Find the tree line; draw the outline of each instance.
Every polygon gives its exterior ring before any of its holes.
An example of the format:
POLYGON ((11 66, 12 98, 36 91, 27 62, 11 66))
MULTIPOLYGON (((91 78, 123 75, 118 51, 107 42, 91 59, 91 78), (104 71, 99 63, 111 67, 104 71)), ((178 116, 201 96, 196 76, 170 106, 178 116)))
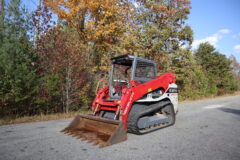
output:
POLYGON ((219 52, 210 43, 202 43, 194 52, 191 48, 194 33, 190 26, 186 24, 191 7, 190 0, 135 0, 131 1, 125 0, 78 0, 74 1, 70 0, 63 1, 45 0, 38 6, 36 11, 32 12, 27 11, 22 4, 21 0, 0 1, 0 116, 18 116, 75 111, 82 109, 89 109, 97 89, 107 85, 110 59, 115 56, 125 54, 131 54, 156 61, 159 73, 171 72, 176 75, 179 88, 180 99, 195 99, 212 95, 220 95, 238 90, 240 77, 240 66, 235 57, 228 58, 219 52))

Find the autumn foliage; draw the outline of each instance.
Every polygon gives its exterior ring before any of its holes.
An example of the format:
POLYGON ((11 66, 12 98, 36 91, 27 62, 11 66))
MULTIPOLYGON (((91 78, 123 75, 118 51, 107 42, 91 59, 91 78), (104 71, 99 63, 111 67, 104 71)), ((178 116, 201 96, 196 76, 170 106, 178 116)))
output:
POLYGON ((119 37, 124 31, 125 25, 124 18, 127 13, 127 1, 111 0, 71 0, 57 0, 59 1, 51 0, 45 0, 44 3, 46 6, 50 7, 53 12, 58 15, 58 17, 67 21, 70 26, 75 28, 81 37, 86 38, 86 40, 96 41, 103 40, 102 38, 109 38, 115 36, 119 37))
POLYGON ((74 111, 89 108, 94 97, 97 89, 107 85, 108 81, 108 73, 112 57, 123 54, 131 54, 156 61, 159 73, 172 72, 177 76, 177 82, 180 92, 180 99, 196 99, 205 96, 230 93, 238 89, 239 83, 239 65, 233 57, 230 61, 220 53, 216 52, 214 47, 209 44, 201 44, 197 51, 192 51, 191 46, 193 39, 193 31, 190 26, 186 24, 191 7, 189 0, 106 0, 43 0, 43 2, 31 16, 23 12, 18 1, 10 1, 11 10, 6 6, 1 14, 0 31, 0 100, 0 115, 12 115, 16 116, 74 111))

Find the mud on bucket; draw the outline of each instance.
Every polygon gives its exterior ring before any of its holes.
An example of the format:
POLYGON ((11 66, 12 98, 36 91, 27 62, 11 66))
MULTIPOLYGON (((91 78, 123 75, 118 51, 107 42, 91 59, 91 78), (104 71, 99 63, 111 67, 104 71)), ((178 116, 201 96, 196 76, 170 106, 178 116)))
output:
POLYGON ((98 117, 90 115, 77 115, 69 125, 69 126, 62 130, 61 132, 72 136, 82 140, 86 140, 87 142, 92 143, 95 145, 99 145, 99 147, 103 147, 118 143, 126 140, 127 138, 127 134, 122 121, 112 120, 98 117))

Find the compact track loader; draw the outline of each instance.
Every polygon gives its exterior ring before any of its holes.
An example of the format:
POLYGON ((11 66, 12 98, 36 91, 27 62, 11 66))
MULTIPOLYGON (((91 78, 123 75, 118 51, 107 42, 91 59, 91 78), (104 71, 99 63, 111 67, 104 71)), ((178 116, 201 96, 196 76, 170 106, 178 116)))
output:
POLYGON ((130 55, 123 55, 111 59, 112 61, 112 66, 109 78, 109 86, 98 91, 97 95, 94 100, 92 106, 92 115, 77 115, 67 128, 63 129, 62 132, 92 143, 101 147, 103 147, 118 143, 127 139, 127 132, 138 134, 143 134, 162 128, 173 125, 175 122, 175 117, 178 107, 178 92, 175 76, 171 73, 166 73, 157 77, 156 65, 153 61, 130 55))

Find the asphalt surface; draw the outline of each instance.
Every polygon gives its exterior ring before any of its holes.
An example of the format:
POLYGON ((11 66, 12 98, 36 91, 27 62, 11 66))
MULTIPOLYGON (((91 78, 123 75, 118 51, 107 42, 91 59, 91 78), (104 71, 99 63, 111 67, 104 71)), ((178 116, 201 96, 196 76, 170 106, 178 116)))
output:
POLYGON ((128 140, 124 142, 103 148, 99 148, 83 141, 78 140, 72 137, 59 132, 62 129, 67 126, 71 119, 57 120, 44 122, 40 122, 3 126, 0 127, 0 160, 11 160, 15 159, 22 160, 26 160, 30 159, 35 160, 90 160, 94 159, 107 160, 123 160, 127 159, 136 160, 146 160, 150 159, 157 160, 195 160, 240 160, 240 95, 234 96, 186 103, 179 106, 179 111, 175 125, 167 128, 144 135, 138 136, 139 135, 128 134, 128 140))

